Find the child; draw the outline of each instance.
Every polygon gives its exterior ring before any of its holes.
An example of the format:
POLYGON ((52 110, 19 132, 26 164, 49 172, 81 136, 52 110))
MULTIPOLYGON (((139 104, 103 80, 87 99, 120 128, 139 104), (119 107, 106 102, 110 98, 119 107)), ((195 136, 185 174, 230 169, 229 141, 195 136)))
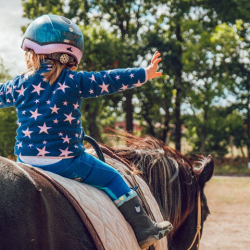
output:
POLYGON ((81 126, 80 113, 81 99, 89 98, 113 93, 140 86, 150 79, 161 76, 161 72, 156 72, 158 64, 161 60, 160 53, 156 52, 152 59, 152 63, 146 69, 136 68, 119 69, 97 72, 75 72, 82 56, 83 42, 83 36, 78 26, 68 19, 57 15, 43 15, 33 21, 25 32, 21 48, 26 51, 25 55, 27 67, 26 73, 18 76, 12 80, 0 85, 0 107, 15 106, 17 111, 18 125, 15 148, 15 153, 18 157, 16 161, 30 164, 35 167, 50 171, 68 178, 75 179, 103 190, 113 201, 132 227, 142 249, 149 246, 165 235, 173 228, 169 222, 156 223, 152 221, 143 210, 136 193, 129 187, 117 171, 105 163, 86 153, 82 141, 85 132, 81 126))

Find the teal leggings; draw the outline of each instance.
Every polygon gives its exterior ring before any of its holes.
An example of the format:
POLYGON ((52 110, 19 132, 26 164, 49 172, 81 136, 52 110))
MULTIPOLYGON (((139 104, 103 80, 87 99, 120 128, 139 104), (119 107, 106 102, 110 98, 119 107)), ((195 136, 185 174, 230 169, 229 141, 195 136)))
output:
MULTIPOLYGON (((47 171, 51 171, 52 172, 71 179, 75 179, 79 181, 90 185, 102 190, 114 201, 118 199, 122 196, 130 192, 131 190, 119 172, 107 164, 101 161, 93 156, 88 154, 85 152, 79 156, 73 158, 65 159, 53 164, 44 166, 32 166, 34 167, 38 167, 47 171)), ((18 157, 17 161, 22 162, 18 157)))

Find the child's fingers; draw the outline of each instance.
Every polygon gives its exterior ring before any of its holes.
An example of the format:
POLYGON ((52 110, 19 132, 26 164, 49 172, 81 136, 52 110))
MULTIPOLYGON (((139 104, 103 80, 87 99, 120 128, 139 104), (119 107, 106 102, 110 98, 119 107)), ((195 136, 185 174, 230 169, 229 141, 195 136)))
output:
POLYGON ((152 59, 151 63, 154 64, 155 60, 157 60, 160 55, 162 54, 158 53, 157 54, 155 53, 152 59))
POLYGON ((159 58, 155 60, 153 64, 154 65, 158 65, 158 64, 162 59, 163 58, 159 58))
POLYGON ((155 75, 155 77, 159 77, 163 75, 162 74, 161 72, 156 72, 155 75))

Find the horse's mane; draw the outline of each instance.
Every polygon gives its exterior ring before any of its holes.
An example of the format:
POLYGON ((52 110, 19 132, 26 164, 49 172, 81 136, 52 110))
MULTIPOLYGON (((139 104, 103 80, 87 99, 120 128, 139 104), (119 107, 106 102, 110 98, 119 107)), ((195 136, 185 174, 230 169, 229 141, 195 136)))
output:
POLYGON ((199 169, 194 167, 196 162, 192 162, 186 157, 181 154, 177 151, 167 146, 161 141, 149 136, 139 137, 126 133, 120 132, 116 136, 118 136, 126 141, 126 146, 116 149, 106 146, 102 146, 103 152, 119 160, 128 166, 132 170, 137 170, 145 176, 152 191, 163 212, 164 219, 170 220, 176 230, 191 212, 194 208, 195 194, 193 178, 202 170, 200 170, 204 165, 203 158, 200 156, 198 163, 202 165, 199 169))

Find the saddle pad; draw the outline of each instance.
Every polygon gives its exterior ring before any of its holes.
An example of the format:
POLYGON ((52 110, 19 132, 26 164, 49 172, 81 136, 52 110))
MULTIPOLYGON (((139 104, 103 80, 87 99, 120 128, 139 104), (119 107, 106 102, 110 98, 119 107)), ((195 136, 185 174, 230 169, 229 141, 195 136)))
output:
MULTIPOLYGON (((126 221, 109 197, 102 191, 89 185, 65 178, 53 173, 47 171, 43 171, 61 185, 72 195, 82 208, 99 236, 105 250, 138 250, 140 249, 133 231, 130 225, 126 221)), ((148 186, 142 178, 135 176, 135 177, 141 188, 150 207, 150 208, 154 215, 156 222, 161 222, 163 219, 159 207, 148 186)), ((128 170, 126 166, 120 162, 109 157, 110 156, 105 155, 106 162, 115 168, 120 172, 125 175, 128 170)), ((167 244, 167 239, 166 237, 157 242, 155 249, 157 250, 164 250, 168 249, 167 244)), ((129 179, 132 176, 125 176, 129 179)))

